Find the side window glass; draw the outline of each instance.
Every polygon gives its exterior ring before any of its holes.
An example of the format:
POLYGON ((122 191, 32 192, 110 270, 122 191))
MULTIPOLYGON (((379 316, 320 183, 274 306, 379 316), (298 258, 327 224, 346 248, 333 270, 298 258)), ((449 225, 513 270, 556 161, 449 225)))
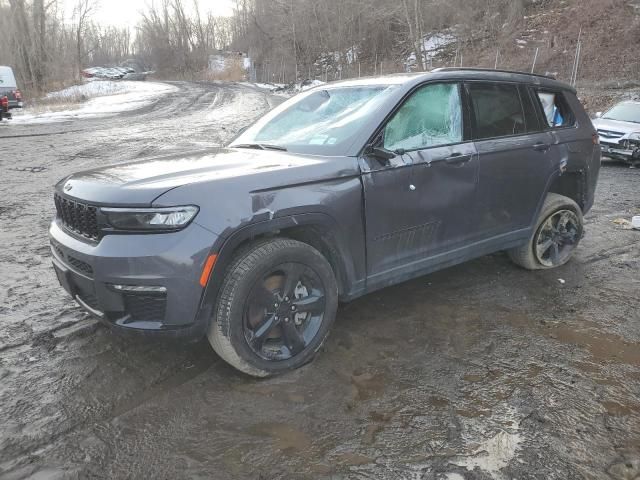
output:
POLYGON ((384 148, 394 151, 402 148, 407 151, 462 142, 463 136, 462 105, 458 84, 431 84, 420 88, 403 104, 386 126, 384 132, 384 148))
POLYGON ((575 123, 575 119, 562 93, 540 90, 536 92, 539 99, 543 110, 546 123, 546 126, 552 128, 558 128, 571 126, 575 123))
POLYGON ((517 86, 509 84, 492 84, 470 83, 469 87, 475 118, 475 127, 474 138, 479 139, 492 138, 515 135, 525 133, 526 129, 523 109, 517 86))

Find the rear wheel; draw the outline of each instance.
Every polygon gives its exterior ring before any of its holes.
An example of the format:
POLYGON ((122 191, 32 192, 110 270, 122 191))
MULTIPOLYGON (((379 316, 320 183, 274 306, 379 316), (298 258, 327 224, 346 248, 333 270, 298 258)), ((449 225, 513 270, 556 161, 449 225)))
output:
POLYGON ((280 373, 300 367, 311 360, 324 341, 335 318, 338 300, 336 280, 329 262, 314 248, 304 243, 289 239, 277 238, 253 244, 238 254, 227 271, 216 307, 216 314, 209 327, 208 338, 215 351, 228 363, 247 374, 262 377, 280 373))
POLYGON ((556 268, 568 262, 572 256, 583 235, 583 218, 580 207, 571 199, 551 192, 546 199, 533 235, 527 244, 509 251, 508 253, 513 262, 524 268, 531 270, 556 268))

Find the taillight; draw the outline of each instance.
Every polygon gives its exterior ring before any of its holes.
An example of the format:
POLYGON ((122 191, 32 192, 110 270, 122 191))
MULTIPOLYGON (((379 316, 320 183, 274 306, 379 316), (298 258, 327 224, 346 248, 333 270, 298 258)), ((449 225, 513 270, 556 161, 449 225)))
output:
POLYGON ((17 101, 21 101, 22 100, 22 96, 20 90, 15 90, 13 93, 17 101))
POLYGON ((598 133, 593 133, 592 136, 592 141, 594 145, 598 145, 600 144, 600 140, 599 135, 598 133))
POLYGON ((7 96, 3 96, 0 100, 0 106, 1 106, 3 110, 8 110, 9 101, 7 96))

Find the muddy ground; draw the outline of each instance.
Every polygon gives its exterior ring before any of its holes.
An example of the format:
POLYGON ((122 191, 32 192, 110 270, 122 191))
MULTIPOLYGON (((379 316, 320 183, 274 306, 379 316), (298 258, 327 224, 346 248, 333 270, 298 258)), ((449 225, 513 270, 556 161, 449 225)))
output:
POLYGON ((299 371, 275 379, 255 380, 238 373, 221 361, 204 341, 189 345, 116 337, 84 314, 58 286, 51 264, 46 229, 53 214, 52 185, 61 177, 81 169, 133 159, 156 153, 218 144, 278 100, 250 87, 179 83, 179 91, 146 108, 108 119, 78 120, 58 125, 0 125, 0 478, 309 479, 632 479, 640 475, 640 234, 613 223, 640 213, 640 172, 609 161, 603 167, 595 207, 587 217, 587 234, 574 261, 556 271, 528 272, 513 266, 503 254, 496 254, 372 294, 340 308, 333 332, 317 360, 299 371))

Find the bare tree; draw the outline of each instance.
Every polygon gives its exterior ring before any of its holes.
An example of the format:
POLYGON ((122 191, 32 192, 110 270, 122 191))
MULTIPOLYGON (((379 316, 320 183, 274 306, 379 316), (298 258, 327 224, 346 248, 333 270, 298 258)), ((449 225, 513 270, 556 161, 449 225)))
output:
POLYGON ((73 14, 75 22, 76 55, 77 61, 76 74, 79 78, 82 68, 84 35, 87 29, 92 15, 97 11, 98 5, 98 0, 77 0, 73 14))

